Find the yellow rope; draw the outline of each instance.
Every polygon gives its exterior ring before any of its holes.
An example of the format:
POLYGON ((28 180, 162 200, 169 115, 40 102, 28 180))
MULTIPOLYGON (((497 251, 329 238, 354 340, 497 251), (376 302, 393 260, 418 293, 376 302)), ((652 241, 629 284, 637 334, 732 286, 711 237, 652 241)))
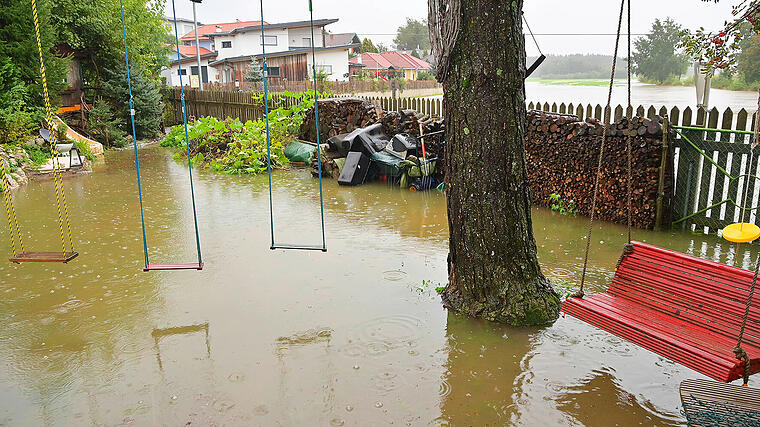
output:
POLYGON ((20 253, 24 251, 23 242, 13 201, 10 191, 10 187, 5 166, 5 162, 0 158, 0 174, 2 177, 2 190, 4 194, 4 203, 7 219, 8 217, 9 230, 11 241, 11 247, 14 257, 19 254, 16 247, 16 239, 18 239, 20 249, 20 253))
POLYGON ((31 0, 36 36, 37 45, 40 58, 40 70, 42 78, 42 83, 46 114, 46 120, 50 137, 50 150, 53 161, 53 177, 56 187, 56 201, 58 217, 58 221, 62 247, 63 252, 66 252, 66 238, 63 227, 64 215, 68 234, 68 239, 71 250, 73 253, 73 243, 69 216, 58 159, 56 147, 56 130, 54 126, 52 111, 46 79, 46 70, 44 62, 36 0, 31 0))

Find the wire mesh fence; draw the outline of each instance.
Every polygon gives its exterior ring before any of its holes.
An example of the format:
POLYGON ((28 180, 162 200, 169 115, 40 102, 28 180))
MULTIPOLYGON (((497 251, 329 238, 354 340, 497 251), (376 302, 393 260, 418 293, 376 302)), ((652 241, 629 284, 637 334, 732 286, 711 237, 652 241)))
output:
MULTIPOLYGON (((758 156, 760 149, 752 149, 752 132, 747 130, 720 129, 708 127, 674 126, 675 136, 674 144, 675 188, 672 205, 673 211, 673 226, 692 231, 715 232, 732 223, 741 221, 758 223, 757 210, 760 204, 760 181, 758 181, 758 156)), ((747 116, 745 111, 743 117, 739 117, 739 124, 747 124, 747 116)))

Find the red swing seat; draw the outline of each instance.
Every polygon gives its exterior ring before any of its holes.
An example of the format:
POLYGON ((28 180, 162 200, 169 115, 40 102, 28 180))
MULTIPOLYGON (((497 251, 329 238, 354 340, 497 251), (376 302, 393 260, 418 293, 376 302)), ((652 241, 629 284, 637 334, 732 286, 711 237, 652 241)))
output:
MULTIPOLYGON (((633 241, 633 252, 623 255, 607 293, 566 298, 561 310, 570 315, 719 381, 729 382, 743 377, 745 363, 734 358, 733 350, 737 341, 754 273, 746 270, 633 241)), ((750 358, 750 373, 760 372, 760 295, 752 300, 742 346, 750 358)))

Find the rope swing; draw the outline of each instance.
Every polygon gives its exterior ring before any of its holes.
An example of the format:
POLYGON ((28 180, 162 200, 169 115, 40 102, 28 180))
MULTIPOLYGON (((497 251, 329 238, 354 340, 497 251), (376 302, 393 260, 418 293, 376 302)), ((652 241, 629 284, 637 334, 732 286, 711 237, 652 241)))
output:
POLYGON ((310 23, 311 33, 311 46, 314 92, 314 109, 316 122, 318 175, 319 185, 322 245, 287 244, 277 243, 275 236, 275 231, 273 207, 272 173, 271 158, 271 144, 268 105, 269 101, 268 88, 268 75, 266 49, 264 41, 264 23, 263 0, 260 0, 261 16, 261 37, 263 64, 264 98, 265 118, 267 149, 267 167, 269 186, 270 230, 271 241, 270 249, 319 251, 327 252, 324 213, 324 205, 322 172, 321 149, 319 129, 319 116, 316 62, 316 49, 314 41, 314 30, 312 0, 309 0, 310 23))
POLYGON ((135 126, 135 117, 136 113, 132 91, 131 78, 127 41, 123 0, 120 0, 122 26, 125 52, 125 58, 129 98, 129 104, 137 179, 137 183, 140 206, 144 259, 144 271, 191 270, 203 270, 203 264, 200 241, 195 196, 192 169, 192 163, 190 151, 184 89, 182 81, 182 66, 179 45, 175 0, 172 0, 175 39, 179 72, 184 131, 187 150, 188 166, 194 225, 197 256, 197 262, 180 264, 150 264, 145 219, 140 167, 135 126))
POLYGON ((46 70, 40 33, 40 26, 36 0, 31 1, 36 40, 40 61, 40 72, 41 76, 45 109, 45 121, 50 137, 50 152, 53 168, 52 175, 56 191, 56 203, 59 233, 61 242, 61 252, 25 252, 21 230, 10 190, 5 161, 0 161, 0 173, 2 177, 2 188, 4 195, 4 205, 9 225, 9 232, 11 239, 11 248, 13 255, 9 260, 14 263, 33 262, 55 262, 66 263, 77 257, 78 253, 74 251, 69 212, 63 185, 57 149, 57 137, 47 84, 46 70))

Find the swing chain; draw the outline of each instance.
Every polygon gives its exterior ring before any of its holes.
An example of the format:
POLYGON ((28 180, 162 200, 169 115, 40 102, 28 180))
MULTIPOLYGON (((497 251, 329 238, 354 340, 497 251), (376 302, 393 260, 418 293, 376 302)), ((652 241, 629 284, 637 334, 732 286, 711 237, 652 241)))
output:
POLYGON ((590 249, 590 245, 592 234, 599 188, 602 165, 607 136, 610 128, 611 108, 611 100, 618 54, 624 8, 626 0, 621 0, 620 10, 611 73, 607 101, 604 114, 604 126, 597 166, 590 216, 587 233, 584 261, 581 280, 579 291, 571 296, 581 298, 584 296, 584 287, 590 249))

